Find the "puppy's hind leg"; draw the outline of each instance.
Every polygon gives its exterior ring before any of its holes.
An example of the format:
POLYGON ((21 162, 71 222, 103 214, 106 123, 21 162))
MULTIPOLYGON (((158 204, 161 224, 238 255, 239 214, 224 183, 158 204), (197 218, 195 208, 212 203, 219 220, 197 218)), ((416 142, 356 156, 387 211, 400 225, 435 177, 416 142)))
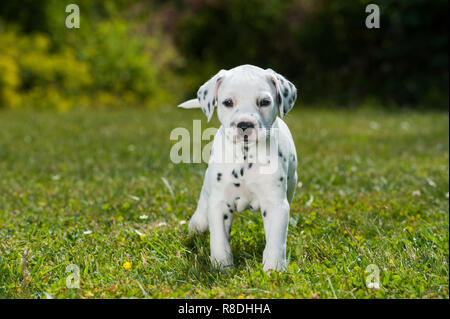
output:
POLYGON ((197 208, 194 214, 191 218, 189 224, 189 234, 196 233, 201 233, 205 232, 208 228, 208 200, 209 194, 207 194, 205 188, 206 188, 204 183, 203 185, 198 203, 197 208))

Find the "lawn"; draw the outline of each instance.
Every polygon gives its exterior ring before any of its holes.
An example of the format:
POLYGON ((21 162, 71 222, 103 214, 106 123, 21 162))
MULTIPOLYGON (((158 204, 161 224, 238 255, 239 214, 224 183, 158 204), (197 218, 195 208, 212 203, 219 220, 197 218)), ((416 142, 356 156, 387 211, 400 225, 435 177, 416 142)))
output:
POLYGON ((287 246, 289 269, 284 273, 264 273, 261 266, 264 236, 260 214, 246 211, 237 215, 230 235, 236 266, 225 275, 211 268, 209 260, 209 235, 189 237, 186 222, 194 212, 201 187, 206 164, 172 164, 169 159, 170 147, 176 142, 169 140, 171 129, 185 127, 192 131, 192 119, 202 118, 202 128, 218 125, 217 119, 207 124, 200 111, 174 108, 157 110, 71 111, 67 113, 0 111, 0 297, 7 298, 169 298, 449 298, 449 113, 430 112, 363 110, 332 110, 298 107, 286 119, 293 133, 299 157, 299 184, 292 204, 287 246), (374 272, 365 270, 370 265, 379 269, 379 289, 367 289, 366 278, 374 272), (80 288, 66 288, 66 279, 72 280, 77 272, 69 269, 79 269, 80 288))

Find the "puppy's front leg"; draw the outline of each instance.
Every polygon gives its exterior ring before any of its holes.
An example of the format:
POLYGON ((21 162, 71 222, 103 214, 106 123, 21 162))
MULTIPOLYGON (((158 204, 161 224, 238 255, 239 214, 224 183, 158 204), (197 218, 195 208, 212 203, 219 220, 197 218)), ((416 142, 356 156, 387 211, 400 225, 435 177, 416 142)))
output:
POLYGON ((227 206, 225 200, 217 196, 217 193, 210 197, 208 208, 208 218, 210 234, 211 261, 214 267, 219 267, 222 272, 233 265, 233 258, 229 241, 229 234, 231 227, 233 215, 227 206))
POLYGON ((263 216, 264 227, 266 240, 266 245, 263 254, 263 269, 266 271, 270 270, 283 271, 286 269, 286 243, 289 218, 289 211, 290 207, 287 198, 279 201, 268 201, 261 205, 261 209, 263 216))

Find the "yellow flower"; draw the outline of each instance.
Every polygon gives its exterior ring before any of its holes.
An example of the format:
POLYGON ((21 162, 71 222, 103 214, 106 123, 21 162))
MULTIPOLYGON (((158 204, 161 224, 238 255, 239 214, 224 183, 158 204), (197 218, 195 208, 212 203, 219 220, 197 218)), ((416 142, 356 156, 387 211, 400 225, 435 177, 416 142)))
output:
POLYGON ((132 265, 133 264, 129 262, 125 262, 123 265, 123 268, 127 270, 131 269, 132 265))
POLYGON ((395 265, 393 259, 390 259, 389 261, 390 267, 393 267, 391 268, 395 267, 395 265))
POLYGON ((146 235, 142 233, 141 235, 140 233, 140 238, 143 240, 146 236, 146 235))

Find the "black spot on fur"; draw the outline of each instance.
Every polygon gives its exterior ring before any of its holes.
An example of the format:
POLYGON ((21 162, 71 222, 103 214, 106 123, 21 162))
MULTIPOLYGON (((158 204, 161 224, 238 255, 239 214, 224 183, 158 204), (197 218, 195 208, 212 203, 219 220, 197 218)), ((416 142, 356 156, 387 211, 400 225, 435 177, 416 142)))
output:
POLYGON ((221 179, 222 173, 218 173, 217 176, 217 181, 220 181, 221 179))
POLYGON ((267 213, 265 209, 263 212, 263 217, 266 217, 267 213))
POLYGON ((253 163, 249 163, 248 168, 250 169, 252 167, 253 163))
POLYGON ((238 175, 234 169, 233 168, 232 175, 236 178, 238 178, 238 175))
POLYGON ((206 99, 206 96, 208 92, 208 90, 205 90, 203 93, 203 99, 206 99))
POLYGON ((239 187, 240 185, 240 183, 235 183, 234 185, 235 187, 239 187))
POLYGON ((253 210, 253 206, 251 205, 249 205, 250 210, 253 210))
POLYGON ((283 95, 286 99, 289 93, 289 89, 286 87, 284 87, 283 94, 283 95))
POLYGON ((228 215, 226 214, 224 214, 224 220, 227 220, 228 219, 228 215))
POLYGON ((228 205, 226 206, 230 208, 231 207, 229 203, 225 204, 228 205))
POLYGON ((280 157, 284 156, 283 155, 281 151, 279 151, 279 155, 278 153, 279 157, 280 157))
POLYGON ((240 170, 240 175, 243 176, 244 174, 244 169, 242 166, 240 170))
POLYGON ((244 149, 247 153, 248 149, 248 146, 246 145, 245 144, 244 149))
POLYGON ((284 178, 282 177, 281 176, 279 180, 282 181, 283 181, 284 178))
POLYGON ((229 209, 229 211, 232 215, 233 214, 233 210, 231 209, 229 209))
POLYGON ((239 196, 235 198, 235 200, 239 200, 241 198, 239 196))
POLYGON ((278 91, 277 96, 277 103, 280 104, 281 104, 282 98, 280 93, 278 91))

